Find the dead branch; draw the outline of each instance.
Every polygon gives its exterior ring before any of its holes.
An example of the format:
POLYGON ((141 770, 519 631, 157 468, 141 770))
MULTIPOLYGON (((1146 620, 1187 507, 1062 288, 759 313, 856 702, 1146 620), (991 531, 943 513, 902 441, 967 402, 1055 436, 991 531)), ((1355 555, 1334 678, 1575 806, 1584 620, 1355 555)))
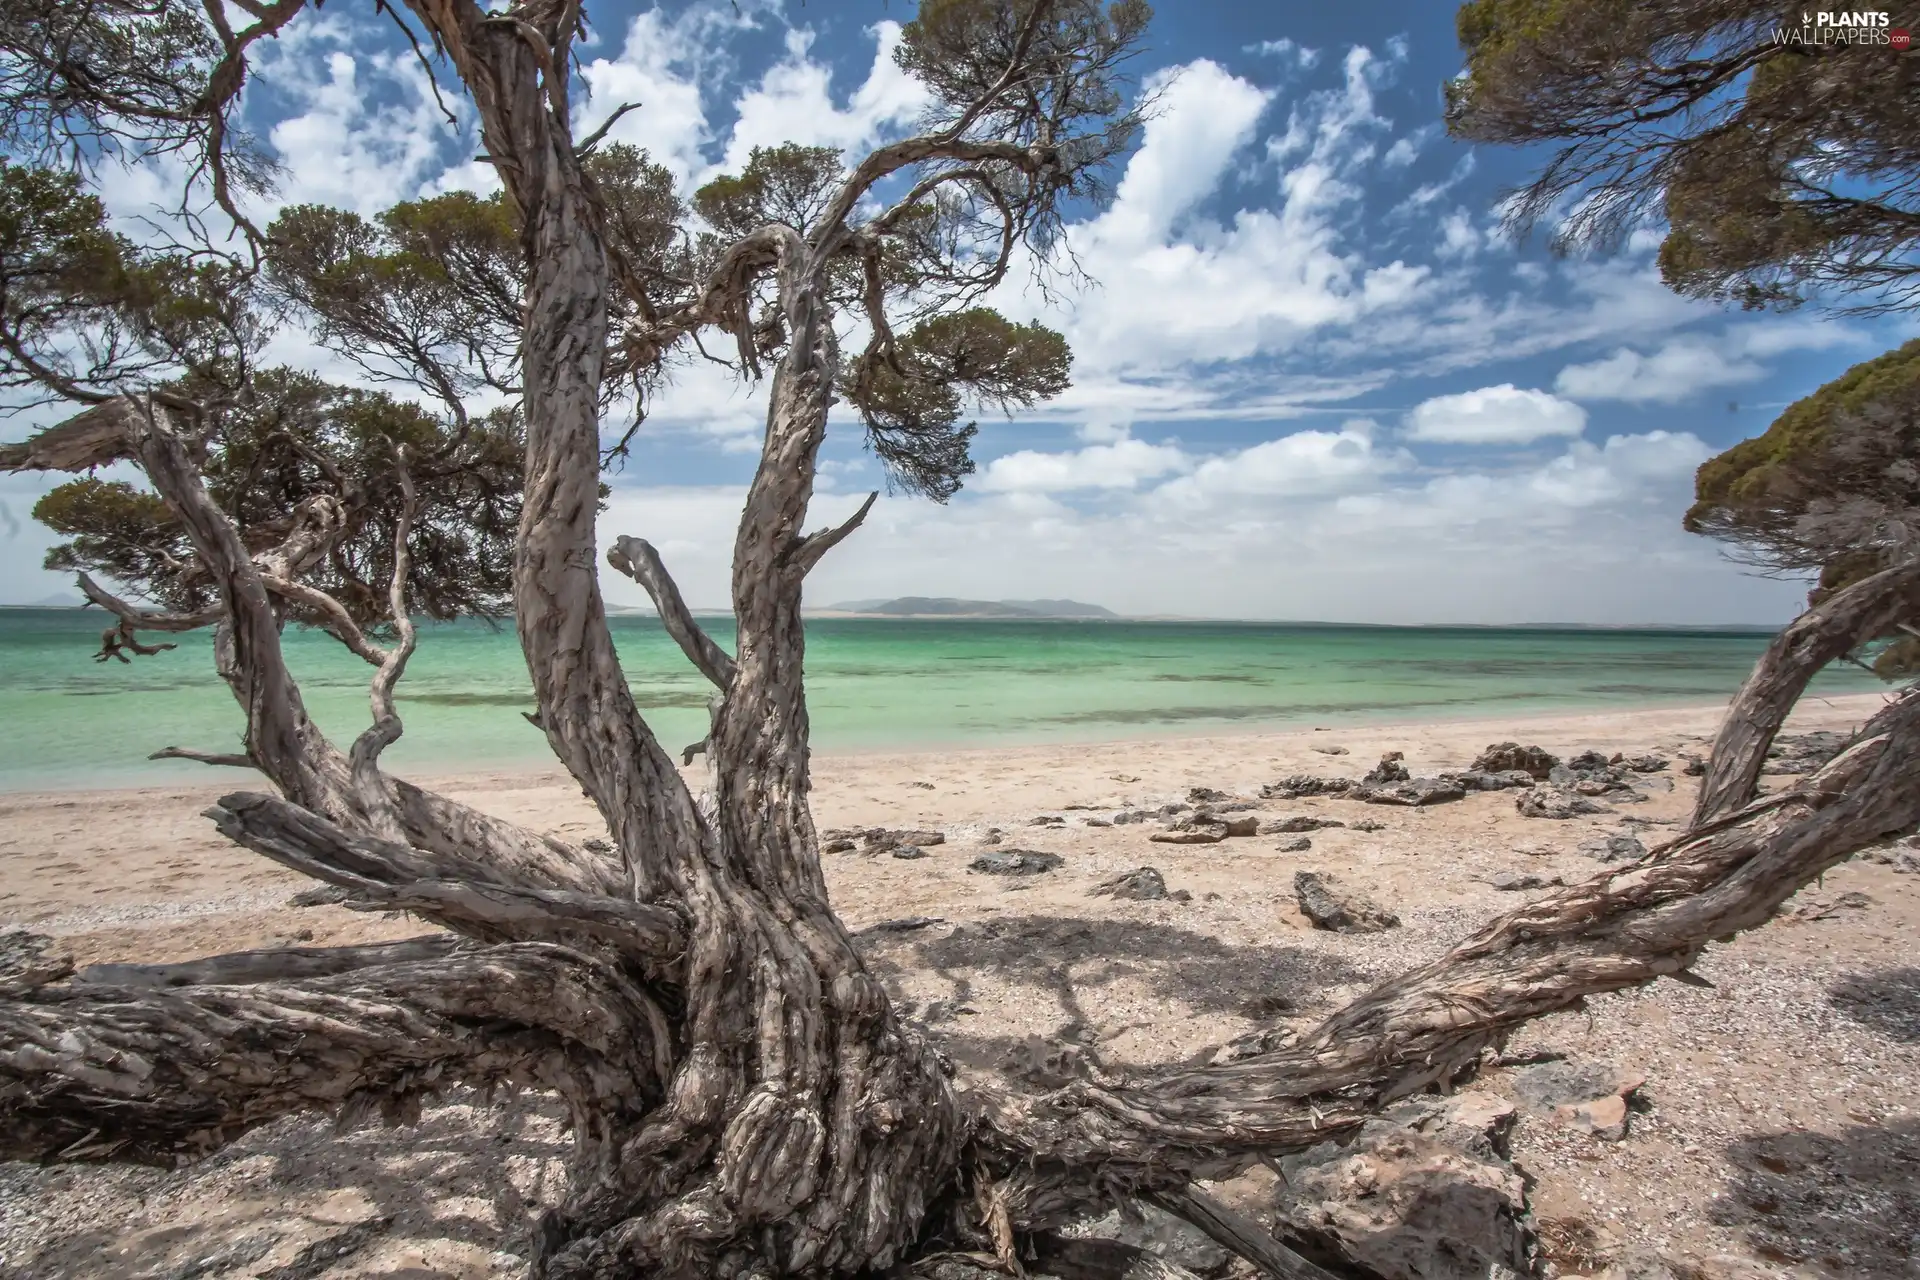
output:
POLYGON ((1884 570, 1838 592, 1802 613, 1774 639, 1732 702, 1712 747, 1709 771, 1698 792, 1692 821, 1696 827, 1746 804, 1754 794, 1770 745, 1809 682, 1820 670, 1907 619, 1920 618, 1920 560, 1884 570))
POLYGON ((1230 1252, 1249 1261, 1274 1280, 1340 1280, 1336 1276, 1286 1247, 1267 1229, 1192 1185, 1182 1189, 1147 1194, 1146 1201, 1190 1224, 1230 1252))
POLYGON ((803 539, 794 551, 793 562, 803 572, 809 571, 832 549, 861 526, 879 496, 878 491, 872 491, 851 517, 837 526, 817 532, 803 539))
POLYGON ((132 450, 126 427, 130 410, 127 401, 117 397, 86 410, 19 443, 0 445, 0 472, 43 471, 78 472, 104 466, 131 455, 132 450))
POLYGON ((575 155, 583 158, 592 151, 618 121, 631 111, 639 109, 643 104, 636 102, 626 102, 617 107, 607 118, 584 139, 574 146, 575 155))
POLYGON ((127 989, 222 985, 245 985, 329 977, 378 965, 442 959, 466 944, 454 934, 433 934, 399 941, 328 948, 297 948, 244 951, 173 964, 96 964, 78 970, 77 982, 127 989))
POLYGON ((168 746, 150 754, 147 758, 151 760, 172 759, 184 759, 209 765, 250 768, 255 767, 254 762, 245 753, 228 753, 208 752, 177 746, 168 746))
POLYGON ((203 1155, 260 1125, 295 1112, 372 1103, 395 1120, 414 1114, 423 1095, 457 1083, 523 1082, 557 1090, 584 1113, 634 1114, 656 1101, 663 1083, 656 1072, 658 1012, 646 995, 612 970, 564 948, 527 944, 363 968, 306 982, 125 991, 99 986, 40 987, 26 1000, 0 1004, 0 1096, 0 1159, 123 1160, 168 1166, 203 1155))
POLYGON ((692 663, 722 692, 730 686, 735 674, 735 661, 700 627, 654 547, 646 540, 624 536, 619 538, 608 554, 608 563, 643 586, 652 600, 665 629, 692 663))

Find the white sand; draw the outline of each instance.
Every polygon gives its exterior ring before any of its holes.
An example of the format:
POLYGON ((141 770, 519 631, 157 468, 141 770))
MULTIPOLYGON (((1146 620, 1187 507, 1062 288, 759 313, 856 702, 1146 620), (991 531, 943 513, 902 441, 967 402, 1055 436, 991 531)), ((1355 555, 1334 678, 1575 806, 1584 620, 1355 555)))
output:
MULTIPOLYGON (((847 853, 826 859, 834 901, 851 928, 917 914, 943 918, 942 926, 873 939, 872 963, 967 1072, 1026 1071, 1069 1029, 1111 1068, 1174 1062, 1253 1029, 1277 995, 1311 1019, 1518 903, 1482 879, 1504 869, 1583 878, 1597 868, 1574 847, 1630 816, 1670 824, 1686 813, 1693 782, 1677 775, 1677 752, 1705 753, 1715 707, 1401 725, 1180 740, 824 755, 816 760, 815 813, 821 827, 938 827, 949 841, 915 862, 847 853), (1464 765, 1487 743, 1510 738, 1566 755, 1588 748, 1676 756, 1676 770, 1652 777, 1648 802, 1562 823, 1519 818, 1506 792, 1416 811, 1317 799, 1264 805, 1265 813, 1379 819, 1382 832, 1315 831, 1308 853, 1279 853, 1275 837, 1190 847, 1148 843, 1148 826, 1087 827, 1090 814, 1181 799, 1196 785, 1253 797, 1261 784, 1295 772, 1359 775, 1385 750, 1403 750, 1415 775, 1464 765), (1392 933, 1349 938, 1311 930, 1293 905, 1292 874, 1303 867, 1335 871, 1373 891, 1406 921, 1392 933), (988 826, 1004 828, 1006 844, 1062 854, 1061 870, 1017 884, 966 870, 988 826), (1194 901, 1134 903, 1087 896, 1097 882, 1148 864, 1194 901), (1065 815, 1065 827, 1028 826, 1040 814, 1065 815)), ((1624 1063, 1647 1074, 1650 1109, 1616 1145, 1524 1121, 1515 1146, 1551 1236, 1662 1248, 1717 1280, 1754 1275, 1906 1277, 1920 1231, 1920 1026, 1915 1026, 1920 878, 1851 862, 1801 898, 1862 890, 1872 903, 1817 920, 1791 916, 1711 952, 1701 969, 1716 991, 1663 984, 1536 1023, 1527 1045, 1624 1063)), ((195 1169, 170 1172, 0 1166, 0 1275, 166 1276, 222 1247, 235 1251, 195 1280, 256 1274, 345 1223, 391 1215, 392 1224, 326 1276, 459 1277, 515 1274, 531 1206, 553 1199, 562 1144, 540 1106, 486 1110, 457 1099, 415 1133, 374 1131, 337 1139, 323 1123, 288 1121, 259 1132, 195 1169)), ((81 963, 172 960, 267 945, 329 945, 420 933, 409 919, 285 905, 307 882, 221 840, 198 811, 225 791, 264 788, 250 772, 211 768, 203 786, 0 797, 0 919, 62 936, 81 963)), ((602 830, 578 789, 556 772, 424 779, 486 811, 575 840, 602 830)), ((1880 700, 1866 695, 1806 703, 1793 731, 1856 725, 1880 700)), ((1232 1189, 1257 1209, 1258 1178, 1232 1189)))

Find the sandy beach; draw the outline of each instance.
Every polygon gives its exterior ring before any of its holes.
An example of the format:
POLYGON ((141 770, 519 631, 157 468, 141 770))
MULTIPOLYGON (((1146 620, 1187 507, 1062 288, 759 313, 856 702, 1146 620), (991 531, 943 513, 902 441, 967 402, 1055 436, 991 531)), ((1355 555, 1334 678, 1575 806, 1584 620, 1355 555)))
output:
MULTIPOLYGON (((1434 955, 1526 896, 1487 883, 1500 871, 1585 879, 1599 868, 1578 846, 1601 834, 1635 831, 1651 846, 1677 826, 1693 794, 1681 757, 1704 753, 1720 713, 1697 707, 1108 743, 825 755, 815 759, 815 815, 823 830, 880 826, 939 830, 946 840, 912 861, 851 851, 825 858, 836 908, 853 931, 913 915, 939 918, 918 930, 864 934, 874 968, 964 1072, 1041 1079, 1051 1050, 1069 1041, 1113 1071, 1180 1062, 1282 1016, 1307 1024, 1381 979, 1434 955), (1505 791, 1415 810, 1323 798, 1259 801, 1260 814, 1383 822, 1383 830, 1315 830, 1305 851, 1269 835, 1191 847, 1149 842, 1149 825, 1090 825, 1114 812, 1183 801, 1198 786, 1252 800, 1273 779, 1299 773, 1357 776, 1385 751, 1401 751, 1415 776, 1464 766, 1490 742, 1536 743, 1554 753, 1658 753, 1673 767, 1646 775, 1646 801, 1561 822, 1522 817, 1505 791), (1296 906, 1292 876, 1301 869, 1336 872, 1399 913, 1401 928, 1353 937, 1313 929, 1296 906), (1016 880, 967 870, 996 827, 1002 844, 1060 855, 1057 871, 1016 880), (1150 864, 1191 901, 1117 901, 1088 892, 1107 879, 1150 864)), ((1645 1077, 1625 1139, 1611 1142, 1528 1115, 1512 1142, 1557 1273, 1586 1274, 1656 1254, 1678 1275, 1920 1277, 1920 877, 1858 858, 1807 889, 1772 924, 1711 951, 1699 968, 1711 989, 1666 982, 1535 1023, 1509 1051, 1611 1063, 1645 1077)), ((529 1218, 556 1195, 564 1139, 538 1097, 489 1104, 457 1093, 413 1130, 363 1130, 336 1137, 325 1118, 282 1121, 183 1171, 0 1166, 0 1274, 23 1277, 486 1277, 519 1274, 529 1218), (358 1228, 364 1238, 330 1265, 300 1251, 358 1228)), ((183 960, 221 951, 408 937, 424 930, 406 917, 289 904, 309 883, 223 841, 199 812, 223 792, 265 788, 246 771, 211 768, 200 785, 116 791, 0 794, 0 921, 59 936, 81 964, 183 960)), ((418 779, 502 817, 576 841, 602 832, 580 790, 555 770, 418 779)), ((1880 704, 1877 694, 1806 701, 1788 732, 1849 728, 1880 704)), ((1263 1170, 1224 1189, 1256 1211, 1274 1180, 1263 1170)), ((1510 1070, 1494 1069, 1475 1087, 1510 1093, 1510 1070)))

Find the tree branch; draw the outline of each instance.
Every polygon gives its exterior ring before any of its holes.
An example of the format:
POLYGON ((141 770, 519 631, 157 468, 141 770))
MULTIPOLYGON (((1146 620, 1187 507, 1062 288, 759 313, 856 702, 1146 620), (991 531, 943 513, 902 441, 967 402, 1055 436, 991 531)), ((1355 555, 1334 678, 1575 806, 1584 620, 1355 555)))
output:
POLYGON ((417 631, 407 609, 406 581, 410 563, 408 548, 416 506, 416 493, 403 448, 389 440, 403 500, 394 531, 393 567, 389 587, 389 611, 397 636, 397 643, 386 655, 370 686, 371 725, 357 737, 350 751, 351 780, 373 832, 390 839, 404 838, 404 830, 391 794, 383 784, 378 765, 380 754, 403 734, 403 725, 395 707, 394 690, 416 648, 417 631))
POLYGON ((652 600, 664 627, 692 663, 718 688, 724 691, 732 682, 735 672, 735 661, 702 629, 686 605, 680 591, 652 545, 643 539, 622 536, 608 554, 608 564, 643 585, 652 600))
POLYGON ((615 124, 628 113, 644 105, 638 102, 626 102, 617 107, 607 118, 584 139, 575 145, 574 150, 576 156, 585 157, 606 135, 615 124))
POLYGON ((1274 1280, 1340 1280, 1336 1276, 1286 1247, 1269 1230, 1191 1185, 1181 1189, 1147 1193, 1145 1200, 1195 1227, 1228 1251, 1253 1263, 1274 1280))
POLYGON ((532 888, 498 881, 484 862, 455 863, 450 859, 426 856, 409 845, 353 832, 276 797, 245 792, 226 795, 205 813, 226 837, 284 866, 356 893, 351 909, 404 910, 483 942, 538 940, 591 949, 611 948, 664 979, 685 951, 685 928, 678 914, 664 907, 575 891, 532 888))
POLYGON ((792 561, 803 573, 809 571, 832 549, 861 526, 879 496, 878 491, 872 491, 855 513, 840 525, 811 534, 800 542, 793 553, 792 561))
POLYGON ((1803 612, 1774 639, 1732 702, 1713 744, 1707 777, 1703 778, 1692 819, 1696 827, 1737 809, 1752 799, 1771 744, 1809 682, 1821 669, 1892 629, 1899 621, 1920 617, 1920 559, 1876 573, 1834 594, 1803 612))
POLYGON ((131 455, 132 447, 127 431, 129 405, 123 398, 116 397, 31 436, 24 442, 0 445, 0 472, 43 471, 80 472, 111 463, 131 455))
MULTIPOLYGON (((218 649, 221 672, 247 715, 246 752, 293 803, 346 824, 363 820, 351 788, 350 763, 308 719, 298 686, 285 665, 276 615, 260 568, 241 542, 232 521, 213 502, 193 462, 171 427, 165 405, 136 416, 136 443, 148 477, 187 530, 201 561, 222 591, 224 627, 218 649)), ((459 876, 476 867, 481 878, 531 888, 616 892, 629 878, 620 860, 535 834, 399 780, 386 777, 408 841, 422 854, 425 878, 436 872, 459 876)), ((315 533, 275 549, 278 567, 292 567, 304 551, 323 542, 315 533)))
POLYGON ((142 609, 118 598, 106 590, 85 571, 76 574, 76 584, 89 603, 99 606, 115 616, 125 625, 134 629, 170 632, 181 632, 199 629, 214 624, 226 615, 224 606, 216 606, 190 613, 178 613, 142 609))
POLYGON ((363 968, 298 984, 187 987, 134 992, 101 986, 40 987, 25 1001, 0 1002, 0 1159, 123 1160, 169 1167, 204 1155, 260 1125, 299 1111, 378 1108, 393 1120, 416 1115, 421 1096, 454 1084, 526 1083, 559 1090, 581 1114, 634 1116, 658 1101, 664 1081, 660 1014, 645 994, 609 968, 562 948, 534 943, 363 968))
POLYGON ((298 948, 242 951, 173 964, 101 964, 84 967, 75 976, 76 982, 126 989, 221 985, 244 985, 330 977, 378 965, 444 959, 469 944, 454 934, 432 934, 398 941, 329 948, 298 948))
POLYGON ((209 765, 252 768, 256 767, 250 757, 243 753, 224 753, 208 752, 177 746, 168 746, 150 754, 147 758, 151 760, 172 759, 184 759, 209 765))

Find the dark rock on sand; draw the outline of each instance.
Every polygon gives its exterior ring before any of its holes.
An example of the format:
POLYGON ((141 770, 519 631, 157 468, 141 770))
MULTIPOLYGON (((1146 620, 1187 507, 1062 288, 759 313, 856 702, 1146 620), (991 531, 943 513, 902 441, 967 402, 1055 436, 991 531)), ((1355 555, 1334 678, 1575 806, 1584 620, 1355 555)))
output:
POLYGON ((1511 771, 1523 771, 1536 780, 1544 780, 1552 768, 1560 763, 1559 759, 1538 746, 1531 745, 1525 746, 1510 741, 1491 745, 1472 761, 1472 770, 1490 773, 1501 773, 1511 771))
POLYGON ((1323 778, 1306 774, 1296 774, 1262 787, 1260 793, 1262 799, 1292 799, 1310 796, 1343 794, 1357 785, 1352 779, 1339 777, 1323 778))
POLYGON ((1630 1099, 1645 1082, 1645 1076, 1604 1063, 1581 1063, 1557 1061, 1521 1069, 1513 1078, 1514 1093, 1530 1113, 1616 1142, 1626 1135, 1630 1099))
POLYGON ((1339 828, 1346 826, 1342 821, 1307 815, 1297 815, 1284 818, 1269 820, 1259 825, 1258 834, 1265 835, 1303 833, 1322 829, 1339 828))
POLYGON ((1317 928, 1343 933, 1368 933, 1398 927, 1401 920, 1356 887, 1329 873, 1300 870, 1294 877, 1295 894, 1301 910, 1317 928))
POLYGON ((1379 761, 1360 781, 1363 786, 1378 786, 1409 781, 1411 776, 1404 763, 1404 753, 1397 751, 1391 751, 1382 755, 1379 761))
POLYGON ((1312 849, 1312 842, 1309 837, 1302 835, 1281 841, 1276 847, 1277 852, 1289 853, 1304 852, 1312 849))
POLYGON ((1422 777, 1391 785, 1374 785, 1355 788, 1347 797, 1371 804, 1419 807, 1462 800, 1466 797, 1466 789, 1449 779, 1422 777))
POLYGON ((1635 836, 1625 833, 1610 833, 1580 843, 1578 851, 1601 862, 1608 863, 1631 861, 1644 855, 1647 851, 1645 844, 1635 836))
POLYGON ((1529 872, 1502 871, 1495 873, 1487 878, 1487 883, 1494 889, 1504 891, 1520 891, 1562 886, 1564 882, 1559 876, 1545 877, 1529 872))
POLYGON ((1529 790, 1517 798, 1516 809, 1524 817, 1560 820, 1570 819, 1576 816, 1609 812, 1607 808, 1584 796, 1553 786, 1541 786, 1529 790))
POLYGON ((1496 791, 1534 786, 1534 780, 1531 775, 1521 770, 1494 772, 1470 770, 1462 772, 1449 772, 1438 775, 1440 779, 1459 786, 1467 791, 1496 791))
POLYGON ((1109 897, 1121 900, 1141 901, 1168 900, 1186 902, 1191 900, 1191 894, 1185 891, 1168 891, 1163 875, 1155 868, 1147 866, 1103 882, 1089 891, 1091 896, 1109 897))
POLYGON ((1284 1182, 1275 1190, 1276 1235, 1301 1254, 1343 1275, 1368 1275, 1383 1280, 1473 1280, 1535 1274, 1536 1247, 1527 1210, 1526 1181, 1511 1164, 1508 1137, 1515 1118, 1512 1104, 1482 1092, 1446 1097, 1414 1097, 1365 1122, 1348 1142, 1325 1142, 1280 1161, 1284 1182))
POLYGON ((975 858, 969 865, 970 870, 994 875, 1025 876, 1049 872, 1064 865, 1064 858, 1050 852, 1011 848, 987 853, 975 858))

